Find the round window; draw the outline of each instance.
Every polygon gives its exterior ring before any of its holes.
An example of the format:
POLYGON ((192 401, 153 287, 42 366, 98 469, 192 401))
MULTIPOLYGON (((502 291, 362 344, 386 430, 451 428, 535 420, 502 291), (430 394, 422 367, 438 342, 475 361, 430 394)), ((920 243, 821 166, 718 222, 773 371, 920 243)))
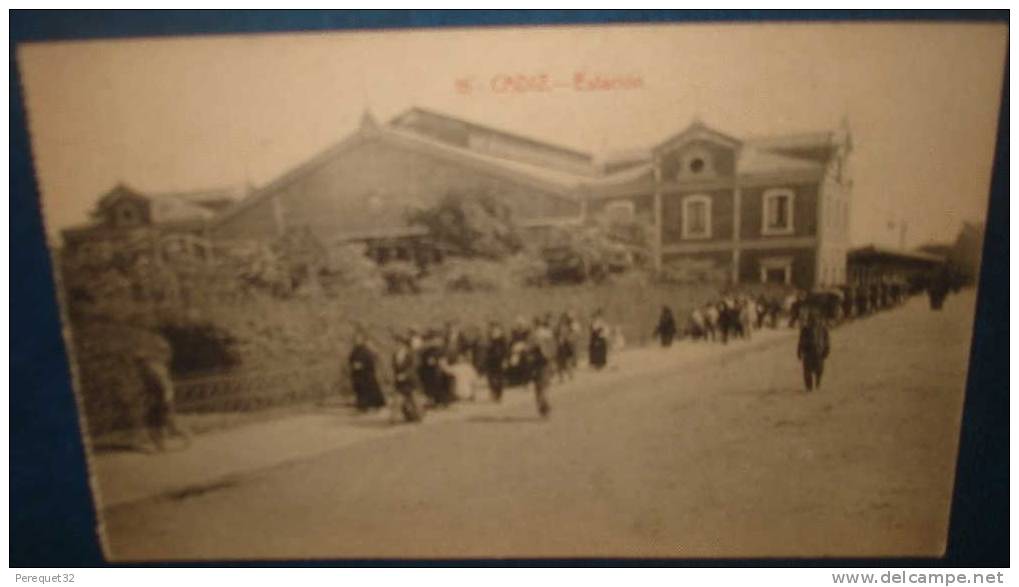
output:
POLYGON ((701 158, 693 158, 689 164, 689 168, 692 173, 700 173, 704 170, 705 166, 705 161, 701 158))

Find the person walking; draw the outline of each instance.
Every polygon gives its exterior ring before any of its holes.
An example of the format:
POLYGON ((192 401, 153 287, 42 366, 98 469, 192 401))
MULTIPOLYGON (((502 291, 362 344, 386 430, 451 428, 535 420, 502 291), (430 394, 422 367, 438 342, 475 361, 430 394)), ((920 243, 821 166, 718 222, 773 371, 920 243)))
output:
POLYGON ((815 308, 809 308, 806 313, 806 318, 801 327, 797 350, 797 357, 802 363, 805 384, 807 392, 820 388, 824 367, 824 363, 829 355, 830 349, 829 329, 815 308))
POLYGON ((721 343, 728 344, 729 339, 735 336, 738 328, 739 318, 739 313, 735 306, 735 300, 727 296, 718 304, 719 322, 719 329, 721 336, 721 343))
POLYGON ((348 357, 348 364, 352 386, 355 396, 357 409, 362 412, 380 408, 385 405, 385 400, 378 382, 376 371, 377 357, 363 333, 357 332, 354 336, 352 349, 348 357))
POLYGON ((420 338, 416 367, 417 377, 422 390, 428 401, 430 406, 442 405, 444 396, 443 387, 445 383, 440 364, 443 353, 441 338, 434 330, 426 330, 420 338))
POLYGON ((504 371, 509 352, 509 342, 501 325, 497 322, 492 322, 489 327, 488 338, 484 353, 483 369, 489 388, 492 399, 497 403, 501 401, 505 382, 504 371))
POLYGON ((602 317, 602 312, 599 308, 593 315, 590 330, 590 336, 588 353, 589 355, 589 364, 595 369, 600 370, 606 366, 608 358, 608 326, 602 317))
POLYGON ((548 389, 551 379, 552 358, 555 352, 555 344, 554 335, 547 321, 538 321, 532 330, 529 342, 528 356, 527 360, 532 382, 535 389, 535 395, 538 412, 542 418, 548 418, 551 408, 548 398, 548 389))
POLYGON ((720 327, 721 315, 718 304, 707 302, 703 309, 703 313, 705 320, 705 339, 714 342, 720 327))
POLYGON ((653 336, 659 339, 662 347, 667 348, 671 346, 677 331, 676 321, 671 310, 668 306, 663 306, 658 322, 654 331, 653 336))
POLYGON ((394 377, 394 386, 397 400, 394 405, 406 422, 421 422, 423 413, 418 405, 415 396, 415 391, 417 387, 416 375, 415 354, 411 344, 410 338, 397 335, 395 338, 397 345, 392 357, 392 365, 394 377))
POLYGON ((172 356, 172 350, 169 344, 163 337, 153 333, 151 337, 146 337, 133 347, 132 358, 142 383, 144 395, 144 422, 156 451, 163 451, 166 447, 166 441, 170 436, 175 436, 183 440, 185 447, 190 443, 190 434, 177 422, 176 413, 175 390, 169 369, 172 356))
POLYGON ((752 334, 753 329, 757 326, 758 320, 758 313, 757 304, 755 300, 747 295, 742 298, 739 314, 742 338, 750 339, 752 334))
POLYGON ((576 326, 571 316, 567 313, 562 313, 554 331, 556 347, 555 356, 556 369, 560 382, 572 379, 576 361, 576 345, 575 340, 576 326))

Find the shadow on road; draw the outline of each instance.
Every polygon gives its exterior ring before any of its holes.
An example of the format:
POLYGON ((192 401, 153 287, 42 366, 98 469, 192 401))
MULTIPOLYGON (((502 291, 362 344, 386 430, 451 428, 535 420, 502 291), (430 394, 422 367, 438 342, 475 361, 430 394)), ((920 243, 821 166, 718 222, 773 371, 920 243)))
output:
POLYGON ((477 416, 466 419, 469 423, 501 423, 505 424, 516 423, 541 423, 547 420, 537 415, 531 416, 477 416))
POLYGON ((362 420, 354 419, 341 421, 339 424, 343 426, 347 426, 355 428, 374 429, 388 429, 393 427, 397 423, 386 419, 374 419, 370 420, 366 419, 362 420))

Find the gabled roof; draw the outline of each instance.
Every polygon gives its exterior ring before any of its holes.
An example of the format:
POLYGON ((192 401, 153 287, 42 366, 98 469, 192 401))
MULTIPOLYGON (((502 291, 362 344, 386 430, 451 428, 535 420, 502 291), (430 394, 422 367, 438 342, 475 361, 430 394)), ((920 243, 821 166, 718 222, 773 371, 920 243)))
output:
MULTIPOLYGON (((792 157, 759 149, 748 145, 744 145, 737 152, 736 168, 739 175, 760 175, 803 172, 818 173, 824 171, 824 166, 812 160, 792 157)), ((638 182, 653 177, 653 169, 650 154, 640 163, 639 153, 631 152, 628 156, 635 162, 616 171, 607 173, 600 178, 585 183, 594 187, 609 187, 638 182)))
POLYGON ((680 132, 673 135, 653 147, 652 152, 660 152, 683 142, 695 139, 702 139, 720 144, 734 149, 742 145, 742 141, 736 138, 709 127, 699 120, 695 120, 680 132))
POLYGON ((217 212, 209 208, 176 197, 163 195, 151 195, 147 197, 150 203, 150 211, 151 219, 154 224, 164 224, 174 222, 201 220, 211 220, 217 212))
POLYGON ((466 148, 459 148, 442 142, 431 140, 416 134, 402 131, 387 129, 380 133, 381 137, 401 141, 405 144, 412 144, 431 153, 442 154, 464 163, 473 164, 483 170, 502 175, 508 179, 532 183, 535 187, 559 193, 565 196, 570 196, 569 191, 580 183, 586 176, 562 170, 490 155, 466 148))
POLYGON ((788 156, 812 160, 820 162, 825 162, 835 154, 841 146, 849 147, 849 139, 848 134, 831 131, 816 131, 782 135, 752 137, 747 140, 747 144, 759 149, 773 152, 788 156))
POLYGON ((115 203, 124 199, 130 199, 147 200, 146 196, 141 192, 133 188, 122 182, 119 182, 97 200, 95 208, 92 213, 93 218, 101 215, 104 211, 115 203))
POLYGON ((101 218, 106 209, 125 199, 133 199, 147 203, 151 223, 159 225, 184 222, 206 221, 214 217, 217 211, 217 201, 234 201, 234 197, 227 198, 225 189, 192 191, 188 192, 154 193, 142 192, 123 183, 119 183, 97 201, 96 207, 92 214, 93 218, 101 218))
POLYGON ((613 176, 619 173, 643 166, 647 166, 652 160, 652 154, 650 150, 646 148, 637 148, 635 149, 617 150, 604 153, 598 160, 596 164, 598 169, 603 176, 613 176))
POLYGON ((740 151, 737 163, 737 173, 744 175, 754 175, 775 173, 798 172, 803 171, 808 172, 823 171, 823 165, 809 160, 794 158, 751 147, 745 147, 740 151))
MULTIPOLYGON (((531 149, 541 153, 555 155, 546 159, 528 158, 527 163, 544 167, 557 168, 577 173, 592 174, 596 173, 593 154, 586 152, 482 124, 419 107, 414 107, 396 116, 388 123, 388 127, 418 134, 439 142, 484 153, 486 149, 482 146, 472 142, 470 137, 495 137, 526 150, 531 149), (568 166, 557 162, 555 157, 568 162, 568 166)), ((497 154, 490 151, 487 154, 496 156, 501 159, 520 160, 520 158, 508 153, 502 152, 497 154)))
POLYGON ((214 220, 212 226, 217 226, 297 180, 302 178, 350 150, 372 141, 380 141, 425 153, 472 167, 484 173, 488 173, 512 181, 524 183, 556 196, 575 201, 576 197, 573 190, 580 182, 583 176, 559 170, 483 154, 468 148, 459 147, 415 133, 396 128, 362 125, 359 129, 341 141, 324 150, 309 160, 293 168, 268 184, 255 190, 246 198, 214 220))
POLYGON ((209 209, 215 212, 223 210, 244 197, 249 188, 240 186, 226 187, 174 192, 163 192, 146 194, 151 198, 170 199, 182 201, 209 209))

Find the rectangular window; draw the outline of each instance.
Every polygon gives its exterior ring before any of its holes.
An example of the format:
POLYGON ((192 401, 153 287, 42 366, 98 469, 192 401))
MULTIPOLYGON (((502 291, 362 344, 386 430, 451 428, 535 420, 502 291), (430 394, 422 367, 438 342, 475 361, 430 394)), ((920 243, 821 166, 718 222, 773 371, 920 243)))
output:
POLYGON ((710 238, 712 230, 711 221, 711 197, 706 195, 686 196, 683 200, 683 217, 682 234, 684 239, 697 239, 710 238))
POLYGON ((773 198, 769 201, 768 220, 768 228, 774 230, 780 230, 788 227, 789 223, 788 207, 789 201, 787 196, 778 196, 773 198))
POLYGON ((693 202, 688 208, 688 212, 690 216, 689 225, 689 232, 693 235, 702 234, 706 232, 707 220, 707 205, 703 202, 693 202))
POLYGON ((762 235, 793 234, 793 191, 785 189, 767 190, 763 196, 762 235))

